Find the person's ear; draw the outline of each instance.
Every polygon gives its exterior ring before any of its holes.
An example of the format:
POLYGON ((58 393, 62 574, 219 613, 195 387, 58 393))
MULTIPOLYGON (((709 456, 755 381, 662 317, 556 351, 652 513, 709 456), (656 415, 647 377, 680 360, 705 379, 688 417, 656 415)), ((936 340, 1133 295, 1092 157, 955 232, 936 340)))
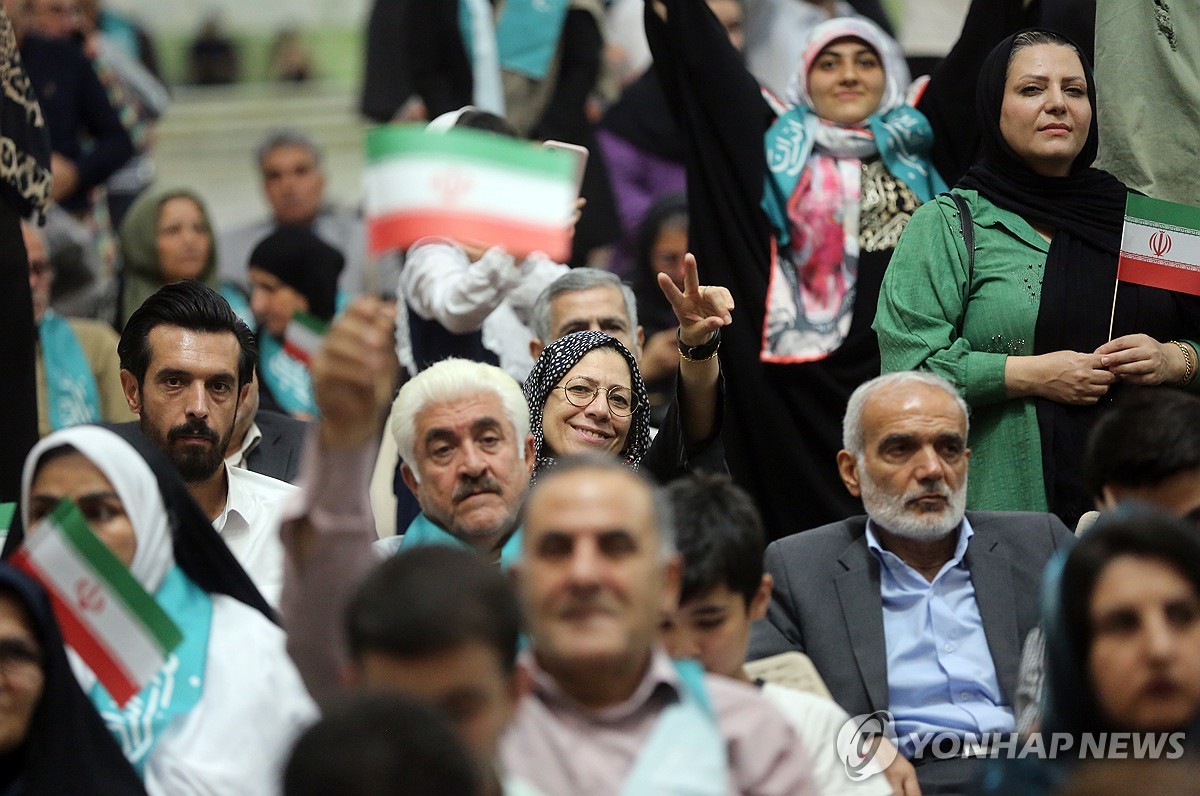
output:
POLYGON ((251 389, 251 382, 247 381, 240 389, 238 399, 238 407, 248 401, 248 397, 251 389))
POLYGON ((420 485, 413 471, 407 463, 401 462, 401 470, 402 480, 412 493, 419 498, 420 485))
POLYGON ((764 573, 758 589, 751 600, 748 609, 748 618, 753 622, 761 619, 765 617, 770 601, 773 584, 773 579, 771 575, 764 573))
POLYGON ((682 581, 682 569, 683 565, 682 557, 676 552, 670 556, 664 564, 663 589, 663 602, 661 609, 664 616, 668 616, 678 610, 682 581))
POLYGON ((132 372, 126 369, 121 369, 120 374, 120 379, 123 393, 131 412, 140 416, 142 403, 140 394, 140 390, 137 379, 132 372))
POLYGON ((643 326, 639 325, 637 328, 635 337, 637 349, 634 353, 636 359, 640 359, 645 343, 645 332, 643 326))
POLYGON ((342 686, 348 690, 353 690, 363 684, 365 677, 361 664, 358 661, 340 663, 337 670, 338 679, 342 686))
POLYGON ((540 354, 544 348, 544 344, 540 339, 535 337, 530 339, 529 346, 530 355, 535 361, 539 358, 540 354))
POLYGON ((837 453, 837 463, 839 474, 849 493, 856 497, 861 497, 861 488, 857 464, 857 457, 848 450, 842 449, 837 453))
POLYGON ((536 464, 536 442, 533 434, 527 434, 524 444, 524 456, 527 472, 531 477, 536 464))

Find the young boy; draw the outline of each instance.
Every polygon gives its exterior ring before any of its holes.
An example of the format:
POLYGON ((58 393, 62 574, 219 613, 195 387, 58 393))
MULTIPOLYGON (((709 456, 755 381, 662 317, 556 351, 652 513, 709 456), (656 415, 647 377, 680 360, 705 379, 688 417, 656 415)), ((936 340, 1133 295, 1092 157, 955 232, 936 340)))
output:
POLYGON ((839 731, 850 716, 832 700, 751 678, 744 668, 751 623, 765 616, 771 596, 772 578, 763 571, 765 537, 757 510, 748 494, 723 476, 699 475, 675 481, 667 490, 675 515, 678 549, 684 561, 680 607, 664 624, 664 642, 673 657, 697 657, 708 671, 760 686, 763 694, 792 723, 812 758, 814 779, 823 793, 910 796, 919 793, 913 765, 899 755, 884 773, 859 782, 850 780, 834 745, 839 731))

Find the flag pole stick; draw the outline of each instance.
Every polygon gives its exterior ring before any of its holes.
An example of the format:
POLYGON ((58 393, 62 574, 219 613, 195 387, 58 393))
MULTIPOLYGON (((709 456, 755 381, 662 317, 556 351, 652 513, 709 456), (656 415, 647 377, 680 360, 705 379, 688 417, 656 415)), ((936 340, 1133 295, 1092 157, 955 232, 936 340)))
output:
POLYGON ((1113 329, 1115 317, 1115 308, 1117 297, 1117 293, 1120 282, 1119 278, 1115 280, 1114 289, 1114 293, 1112 307, 1110 314, 1110 323, 1108 333, 1108 338, 1110 342, 1113 338, 1113 329))

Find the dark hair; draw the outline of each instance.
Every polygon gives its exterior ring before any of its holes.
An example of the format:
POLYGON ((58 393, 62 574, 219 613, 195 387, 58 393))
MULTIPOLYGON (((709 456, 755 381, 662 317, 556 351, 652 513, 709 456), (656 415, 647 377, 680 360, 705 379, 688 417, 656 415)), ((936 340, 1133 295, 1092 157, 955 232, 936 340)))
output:
POLYGON ((251 381, 253 369, 258 357, 257 344, 251 331, 232 309, 227 301, 216 291, 195 280, 185 280, 163 286, 147 299, 131 315, 124 328, 117 347, 121 368, 131 372, 141 387, 149 366, 151 357, 149 334, 156 326, 169 325, 200 332, 229 333, 235 335, 239 344, 238 371, 238 388, 251 381))
POLYGON ((513 586, 499 570, 472 552, 443 546, 429 546, 401 552, 374 569, 358 588, 346 611, 346 627, 351 652, 355 659, 370 651, 407 658, 436 654, 475 640, 494 649, 507 673, 515 667, 520 629, 520 609, 513 586))
POLYGON ((1083 59, 1082 53, 1074 42, 1061 34, 1049 29, 1032 29, 1020 32, 1015 36, 1008 56, 1007 67, 1011 67, 1012 62, 1018 52, 1029 47, 1041 45, 1054 45, 1066 47, 1072 50, 1083 59))
POLYGON ((1080 686, 1086 694, 1064 709, 1061 702, 1055 719, 1074 723, 1079 731, 1102 732, 1113 723, 1103 716, 1096 700, 1088 665, 1094 635, 1090 611, 1096 585, 1107 566, 1117 557, 1126 555, 1157 560, 1173 567, 1200 596, 1200 535, 1193 526, 1181 520, 1146 507, 1127 507, 1104 516, 1082 536, 1066 558, 1057 589, 1061 626, 1053 630, 1063 635, 1067 646, 1057 668, 1051 660, 1051 690, 1066 691, 1080 686))
POLYGON ((676 542, 683 561, 681 604, 697 597, 715 587, 722 585, 743 596, 748 608, 762 582, 765 536, 758 510, 749 495, 724 475, 698 474, 677 480, 666 488, 672 505, 676 524, 676 542))
POLYGON ((681 227, 687 232, 689 220, 689 210, 686 196, 681 193, 671 193, 659 197, 647 210, 638 229, 636 244, 636 253, 637 275, 654 282, 654 271, 652 259, 652 253, 655 243, 664 229, 672 227, 681 227))
POLYGON ((293 748, 282 779, 284 796, 390 796, 395 793, 410 796, 467 796, 478 792, 478 771, 469 753, 445 717, 431 707, 390 693, 367 693, 350 698, 326 711, 322 719, 303 733, 293 748))
POLYGON ((1111 485, 1133 488, 1156 485, 1181 472, 1200 469, 1200 398, 1173 389, 1153 388, 1126 393, 1113 408, 1100 417, 1090 432, 1083 467, 1084 484, 1095 499, 1102 498, 1104 486, 1111 485))
POLYGON ((454 124, 454 128, 469 128, 493 133, 510 138, 521 138, 515 127, 506 118, 483 110, 472 108, 462 112, 454 124))

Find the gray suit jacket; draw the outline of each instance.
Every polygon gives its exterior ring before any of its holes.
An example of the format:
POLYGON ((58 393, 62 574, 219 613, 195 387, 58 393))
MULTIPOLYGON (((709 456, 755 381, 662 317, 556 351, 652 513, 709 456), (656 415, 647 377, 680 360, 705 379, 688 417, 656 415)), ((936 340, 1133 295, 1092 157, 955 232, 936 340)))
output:
POLYGON ((267 410, 261 410, 256 414, 255 421, 262 434, 262 439, 248 455, 245 462, 246 469, 290 483, 294 483, 299 474, 306 431, 309 424, 284 414, 267 410))
MULTIPOLYGON (((780 539, 767 547, 765 567, 775 580, 768 616, 753 626, 749 658, 756 659, 795 649, 809 655, 835 700, 853 716, 888 709, 887 653, 885 644, 879 561, 866 545, 866 516, 860 516, 780 539)), ((974 533, 964 559, 970 571, 982 622, 1005 704, 1013 705, 1021 647, 1026 634, 1038 623, 1042 572, 1052 553, 1071 544, 1075 538, 1055 515, 1024 512, 967 512, 974 533)))

